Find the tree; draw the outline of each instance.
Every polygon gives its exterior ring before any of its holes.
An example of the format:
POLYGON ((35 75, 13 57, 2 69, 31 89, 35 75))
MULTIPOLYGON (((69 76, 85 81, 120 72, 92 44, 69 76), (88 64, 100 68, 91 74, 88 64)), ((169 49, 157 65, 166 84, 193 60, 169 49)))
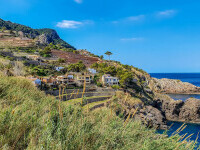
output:
POLYGON ((110 61, 110 57, 112 54, 112 52, 108 51, 105 53, 109 58, 110 61))
POLYGON ((46 57, 50 57, 51 55, 50 56, 51 52, 50 46, 49 48, 48 46, 43 49, 45 50, 40 50, 40 52, 39 52, 41 56, 46 57))
POLYGON ((102 55, 101 54, 100 59, 103 59, 105 57, 102 55))
POLYGON ((1 31, 3 32, 7 29, 4 25, 4 27, 2 27, 1 31))
POLYGON ((68 71, 77 72, 81 72, 85 70, 86 68, 86 66, 82 63, 84 62, 80 61, 77 63, 68 65, 67 70, 68 71))
POLYGON ((60 63, 65 63, 65 59, 61 58, 59 58, 58 61, 60 63))

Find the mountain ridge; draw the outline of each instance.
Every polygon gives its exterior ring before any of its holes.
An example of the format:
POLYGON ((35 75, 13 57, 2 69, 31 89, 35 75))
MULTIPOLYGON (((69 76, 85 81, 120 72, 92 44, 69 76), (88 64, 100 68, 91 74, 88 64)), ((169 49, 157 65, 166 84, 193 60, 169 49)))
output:
POLYGON ((40 39, 43 43, 44 45, 52 43, 56 45, 59 44, 64 47, 69 48, 75 49, 74 47, 63 40, 61 39, 56 31, 57 30, 46 28, 38 29, 34 29, 28 26, 16 23, 14 23, 10 21, 6 21, 0 18, 0 28, 2 28, 4 27, 9 30, 13 30, 18 32, 21 31, 24 33, 24 36, 33 39, 37 38, 40 39))

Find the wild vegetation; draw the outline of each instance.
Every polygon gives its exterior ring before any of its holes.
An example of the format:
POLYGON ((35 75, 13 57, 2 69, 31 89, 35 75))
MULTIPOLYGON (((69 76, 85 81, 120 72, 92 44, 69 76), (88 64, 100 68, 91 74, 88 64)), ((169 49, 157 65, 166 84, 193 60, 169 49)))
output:
POLYGON ((137 79, 137 76, 132 70, 134 67, 127 65, 122 65, 120 64, 114 65, 110 63, 105 62, 103 63, 94 63, 91 67, 97 70, 100 74, 100 76, 104 74, 110 74, 111 76, 115 76, 119 78, 120 79, 119 83, 120 81, 120 86, 123 87, 130 87, 128 86, 132 85, 136 83, 133 83, 133 79, 137 79))
POLYGON ((0 99, 0 149, 88 149, 86 150, 95 149, 133 149, 156 150, 156 149, 163 150, 170 150, 175 149, 186 150, 194 148, 194 143, 185 141, 181 142, 178 142, 180 138, 177 134, 169 138, 164 135, 155 134, 155 130, 147 128, 137 121, 132 121, 129 116, 126 120, 119 117, 108 108, 97 109, 88 113, 80 106, 67 105, 62 102, 60 102, 53 97, 47 96, 42 92, 37 90, 30 82, 21 78, 0 76, 0 92, 1 90, 0 99))

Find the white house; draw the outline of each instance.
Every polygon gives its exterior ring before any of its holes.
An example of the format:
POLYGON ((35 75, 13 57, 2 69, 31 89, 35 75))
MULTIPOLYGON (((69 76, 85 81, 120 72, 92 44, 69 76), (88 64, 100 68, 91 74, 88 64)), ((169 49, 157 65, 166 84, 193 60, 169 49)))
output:
POLYGON ((60 71, 61 70, 65 68, 63 67, 55 67, 56 71, 60 71))
POLYGON ((93 74, 96 74, 98 72, 94 69, 90 68, 88 68, 88 71, 93 74))
POLYGON ((116 77, 112 77, 111 75, 107 74, 102 76, 102 81, 103 85, 107 85, 111 86, 114 85, 118 85, 119 83, 119 79, 116 77))
POLYGON ((74 75, 70 74, 68 74, 67 77, 69 79, 74 79, 74 75))

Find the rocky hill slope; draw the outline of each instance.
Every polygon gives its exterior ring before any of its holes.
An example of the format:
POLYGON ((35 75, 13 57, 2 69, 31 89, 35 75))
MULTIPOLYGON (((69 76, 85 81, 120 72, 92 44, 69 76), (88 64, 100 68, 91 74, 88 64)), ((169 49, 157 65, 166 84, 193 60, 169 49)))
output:
POLYGON ((23 33, 25 37, 29 38, 30 39, 37 39, 40 43, 45 45, 51 43, 56 44, 54 45, 59 44, 67 48, 70 48, 75 49, 75 48, 66 42, 61 39, 55 30, 46 28, 42 29, 33 29, 27 26, 15 23, 13 23, 9 21, 5 21, 1 19, 0 20, 0 29, 5 29, 14 31, 18 32, 15 34, 18 35, 19 31, 23 33))

